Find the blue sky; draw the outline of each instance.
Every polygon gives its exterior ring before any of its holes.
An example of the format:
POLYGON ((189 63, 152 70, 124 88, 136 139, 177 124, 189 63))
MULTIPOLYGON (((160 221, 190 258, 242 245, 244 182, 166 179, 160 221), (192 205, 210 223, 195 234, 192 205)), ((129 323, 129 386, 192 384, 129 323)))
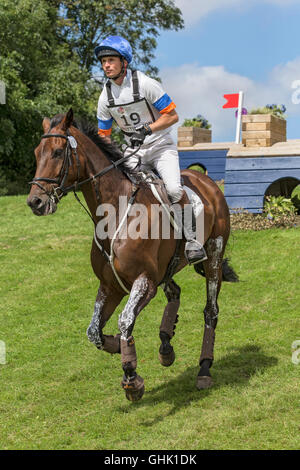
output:
POLYGON ((159 39, 154 64, 159 67, 165 90, 170 94, 176 103, 181 122, 184 118, 202 114, 211 121, 214 141, 233 141, 235 134, 235 123, 234 110, 221 108, 225 101, 222 94, 244 91, 245 95, 244 106, 249 110, 257 106, 262 106, 269 103, 285 104, 287 108, 287 139, 300 139, 300 104, 292 103, 292 96, 298 91, 291 86, 296 80, 300 80, 300 0, 212 0, 204 2, 200 0, 175 0, 176 4, 181 8, 186 26, 184 30, 177 32, 162 32, 159 39))

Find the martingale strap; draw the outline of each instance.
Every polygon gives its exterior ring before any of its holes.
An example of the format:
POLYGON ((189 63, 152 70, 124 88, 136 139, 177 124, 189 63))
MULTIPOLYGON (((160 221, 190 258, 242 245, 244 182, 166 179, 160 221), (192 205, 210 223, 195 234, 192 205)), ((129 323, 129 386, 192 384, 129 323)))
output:
MULTIPOLYGON (((96 226, 96 223, 91 214, 81 202, 76 192, 79 187, 90 182, 94 181, 104 175, 111 170, 115 169, 130 157, 139 151, 140 146, 130 154, 114 162, 110 165, 94 175, 82 181, 79 181, 80 175, 80 162, 77 150, 77 143, 75 138, 69 134, 67 129, 67 135, 61 134, 46 134, 42 135, 42 139, 51 138, 62 138, 67 141, 67 145, 65 151, 62 168, 59 177, 57 178, 35 177, 29 184, 35 184, 36 185, 51 198, 58 203, 62 197, 72 190, 77 200, 82 206, 96 226), (69 168, 72 164, 72 160, 71 156, 74 151, 77 170, 77 179, 75 183, 69 187, 65 187, 64 184, 68 175, 69 168), (52 188, 51 192, 47 191, 39 181, 58 185, 57 188, 52 188), (57 190, 60 190, 61 194, 57 194, 57 190)), ((130 209, 134 202, 136 194, 139 188, 133 185, 133 191, 129 200, 128 207, 126 213, 126 217, 124 216, 116 232, 113 237, 111 244, 111 254, 109 255, 101 244, 97 239, 96 229, 94 235, 94 240, 97 246, 105 258, 110 264, 115 276, 123 290, 127 293, 130 292, 123 283, 115 269, 113 262, 114 260, 113 245, 116 237, 129 212, 130 209)))
POLYGON ((110 265, 117 280, 122 289, 128 294, 131 293, 124 284, 117 272, 114 265, 114 253, 113 246, 115 242, 116 238, 122 227, 129 213, 131 208, 134 203, 136 195, 140 187, 133 186, 133 191, 129 200, 127 208, 123 217, 121 221, 112 238, 110 246, 110 256, 106 253, 102 245, 97 239, 96 228, 94 234, 94 240, 97 246, 101 252, 105 257, 107 261, 109 261, 110 265))

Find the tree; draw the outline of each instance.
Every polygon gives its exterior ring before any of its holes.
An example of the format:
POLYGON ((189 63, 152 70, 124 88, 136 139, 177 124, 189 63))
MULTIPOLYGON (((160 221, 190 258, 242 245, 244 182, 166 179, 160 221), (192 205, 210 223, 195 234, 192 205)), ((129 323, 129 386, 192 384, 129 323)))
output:
POLYGON ((20 186, 25 189, 24 181, 33 171, 33 149, 37 141, 38 132, 40 128, 41 116, 35 100, 39 93, 39 86, 47 78, 48 70, 54 62, 52 52, 55 48, 55 41, 54 37, 56 20, 56 11, 48 7, 44 1, 30 0, 20 0, 16 2, 9 0, 2 0, 0 4, 0 18, 1 22, 0 37, 1 50, 0 71, 0 79, 6 84, 6 104, 0 107, 0 170, 2 191, 14 192, 16 186, 20 186))
POLYGON ((95 62, 94 49, 101 40, 108 35, 120 35, 126 38, 132 45, 137 65, 142 65, 146 71, 156 74, 158 70, 150 64, 154 56, 154 51, 157 45, 156 39, 161 29, 173 29, 177 30, 183 27, 181 12, 174 4, 173 0, 73 0, 71 1, 57 2, 60 8, 64 25, 61 31, 61 36, 70 46, 72 50, 76 50, 80 58, 80 63, 90 71, 95 62))
POLYGON ((132 45, 135 58, 134 65, 153 75, 157 74, 157 69, 151 65, 157 43, 157 38, 161 29, 178 29, 183 27, 180 9, 176 8, 172 0, 71 0, 64 1, 52 0, 1 0, 0 7, 0 80, 4 81, 6 86, 6 105, 0 105, 0 193, 26 192, 28 188, 27 181, 33 176, 35 163, 33 150, 39 141, 41 133, 41 123, 44 116, 53 116, 58 113, 65 112, 71 105, 76 115, 80 115, 96 122, 97 101, 101 88, 93 77, 93 69, 96 62, 94 47, 107 35, 116 34, 125 36, 132 45))

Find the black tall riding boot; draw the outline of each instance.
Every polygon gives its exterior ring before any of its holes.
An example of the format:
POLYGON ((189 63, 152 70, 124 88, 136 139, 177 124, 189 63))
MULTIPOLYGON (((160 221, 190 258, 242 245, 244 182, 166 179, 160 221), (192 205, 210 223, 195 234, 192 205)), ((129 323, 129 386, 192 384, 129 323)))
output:
POLYGON ((194 212, 191 204, 185 204, 185 210, 178 204, 173 204, 172 207, 174 211, 177 222, 180 227, 183 226, 183 230, 184 236, 186 240, 185 249, 185 255, 186 259, 190 265, 196 264, 206 260, 207 256, 205 250, 203 246, 196 238, 194 229, 196 225, 194 212))

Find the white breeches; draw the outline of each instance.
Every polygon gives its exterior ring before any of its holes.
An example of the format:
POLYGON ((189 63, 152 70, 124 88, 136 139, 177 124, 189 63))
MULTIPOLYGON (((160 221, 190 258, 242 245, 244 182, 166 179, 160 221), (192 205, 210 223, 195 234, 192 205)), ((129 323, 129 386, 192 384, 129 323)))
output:
MULTIPOLYGON (((140 160, 141 163, 140 170, 155 168, 160 175, 165 185, 169 197, 172 203, 178 202, 181 198, 183 194, 183 189, 181 183, 180 169, 179 162, 179 157, 177 149, 169 133, 154 142, 147 145, 143 145, 137 153, 124 162, 128 168, 132 169, 136 168, 140 160)), ((133 149, 128 148, 125 153, 125 156, 131 153, 133 149)))

